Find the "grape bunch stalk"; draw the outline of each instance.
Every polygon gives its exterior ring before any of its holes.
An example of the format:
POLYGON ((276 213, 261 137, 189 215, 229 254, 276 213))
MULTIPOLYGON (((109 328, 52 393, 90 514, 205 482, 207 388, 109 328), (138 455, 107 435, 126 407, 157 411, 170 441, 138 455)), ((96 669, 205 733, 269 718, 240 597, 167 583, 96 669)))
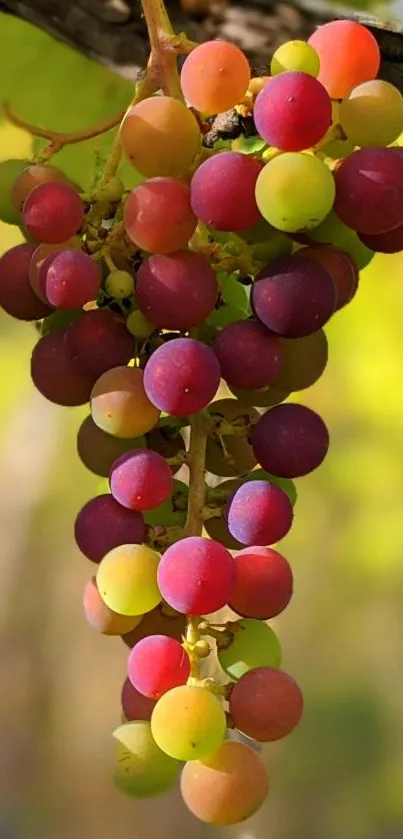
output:
POLYGON ((107 636, 121 636, 128 649, 127 675, 121 693, 122 718, 114 733, 117 751, 114 777, 118 788, 135 797, 158 795, 180 781, 183 802, 196 817, 213 825, 231 825, 257 812, 270 789, 266 762, 256 745, 280 740, 296 728, 304 711, 301 689, 282 666, 281 644, 269 622, 286 608, 293 594, 293 569, 276 546, 292 527, 297 496, 294 481, 318 468, 327 454, 330 434, 317 412, 288 398, 314 384, 325 370, 329 353, 324 325, 356 295, 360 271, 376 252, 393 253, 403 250, 403 152, 397 143, 403 130, 403 99, 397 88, 377 78, 381 55, 372 34, 358 22, 339 19, 319 27, 309 40, 284 43, 273 56, 266 76, 253 76, 247 58, 236 45, 219 39, 198 45, 173 32, 161 0, 142 0, 152 48, 148 65, 119 126, 101 179, 87 195, 50 161, 59 148, 110 128, 110 123, 78 135, 58 135, 30 125, 31 132, 49 141, 35 159, 0 163, 0 218, 20 227, 25 240, 0 258, 0 305, 10 316, 34 323, 40 335, 30 359, 33 384, 53 404, 72 407, 89 403, 90 412, 78 431, 77 448, 82 464, 108 484, 78 512, 74 530, 78 548, 95 567, 84 591, 84 612, 89 625, 107 636), (204 142, 217 116, 229 111, 248 118, 254 129, 231 139, 218 138, 211 148, 204 142), (129 191, 118 175, 122 156, 136 168, 141 183, 129 191))

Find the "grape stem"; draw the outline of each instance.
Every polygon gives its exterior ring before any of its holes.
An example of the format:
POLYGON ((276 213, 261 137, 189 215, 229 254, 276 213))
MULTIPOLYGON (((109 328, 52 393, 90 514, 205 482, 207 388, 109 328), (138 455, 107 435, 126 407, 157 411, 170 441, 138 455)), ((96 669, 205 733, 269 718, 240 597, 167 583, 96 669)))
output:
POLYGON ((203 511, 205 496, 205 458, 207 438, 210 428, 210 417, 202 412, 191 416, 190 427, 190 439, 187 463, 189 470, 189 488, 188 509, 187 518, 184 530, 184 536, 188 537, 193 536, 200 536, 203 528, 203 511))

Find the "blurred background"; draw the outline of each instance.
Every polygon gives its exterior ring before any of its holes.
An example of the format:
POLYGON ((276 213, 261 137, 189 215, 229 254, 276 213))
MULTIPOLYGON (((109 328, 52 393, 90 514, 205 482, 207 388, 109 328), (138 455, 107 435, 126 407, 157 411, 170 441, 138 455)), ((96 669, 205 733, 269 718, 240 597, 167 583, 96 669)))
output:
MULTIPOLYGON (((295 596, 289 608, 274 623, 284 648, 284 668, 296 678, 305 693, 306 709, 301 727, 287 740, 264 749, 272 781, 271 796, 262 811, 243 826, 222 830, 202 826, 187 813, 176 792, 147 802, 128 800, 111 786, 114 746, 110 733, 120 720, 120 688, 125 675, 126 648, 119 639, 99 637, 86 625, 82 611, 82 590, 94 567, 79 555, 73 540, 73 522, 78 509, 97 491, 97 479, 85 470, 76 457, 75 434, 87 410, 54 407, 33 390, 29 374, 29 357, 36 338, 35 327, 0 317, 0 839, 145 839, 230 836, 246 839, 395 839, 403 837, 403 606, 403 306, 403 255, 375 258, 363 272, 358 297, 329 324, 330 361, 323 379, 297 399, 319 411, 330 428, 331 450, 318 472, 297 482, 299 494, 293 531, 280 545, 295 571, 295 596)), ((63 131, 80 129, 116 113, 130 100, 131 83, 16 17, 0 13, 0 100, 8 100, 25 119, 63 131)), ((66 148, 55 160, 75 179, 88 187, 111 137, 66 148)), ((0 118, 0 159, 30 156, 32 137, 0 118)), ((0 224, 0 254, 21 240, 16 229, 0 224)))

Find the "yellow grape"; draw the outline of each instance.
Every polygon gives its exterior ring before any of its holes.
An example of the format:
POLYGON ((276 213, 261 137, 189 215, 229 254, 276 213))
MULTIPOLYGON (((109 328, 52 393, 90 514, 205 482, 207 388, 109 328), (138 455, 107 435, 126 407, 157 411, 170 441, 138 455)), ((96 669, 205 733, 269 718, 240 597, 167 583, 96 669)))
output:
POLYGON ((157 585, 157 570, 161 555, 145 545, 121 545, 108 552, 102 560, 98 568, 96 580, 99 592, 104 603, 111 609, 121 615, 135 616, 144 614, 155 608, 162 598, 157 585))
POLYGON ((109 370, 102 374, 93 387, 90 398, 91 414, 94 423, 105 432, 119 438, 134 438, 150 431, 158 421, 161 412, 149 401, 143 385, 143 372, 139 368, 119 366, 109 370))
POLYGON ((159 699, 153 711, 151 722, 152 735, 161 749, 172 757, 182 761, 205 758, 215 752, 222 742, 226 731, 226 719, 224 711, 219 701, 207 688, 187 685, 183 685, 170 690, 159 699))
POLYGON ((135 721, 122 724, 112 733, 117 742, 117 758, 114 776, 115 785, 121 790, 135 797, 147 797, 157 795, 164 792, 172 787, 176 781, 180 768, 179 762, 170 757, 158 747, 152 736, 150 723, 146 721, 135 721))
POLYGON ((306 42, 301 40, 291 40, 281 45, 275 52, 272 58, 270 68, 272 76, 285 71, 302 71, 316 78, 319 72, 320 66, 320 60, 318 55, 314 48, 306 42))
POLYGON ((294 232, 304 229, 310 229, 319 225, 332 208, 335 195, 335 186, 332 174, 323 162, 312 155, 291 152, 282 154, 274 158, 265 165, 258 177, 256 185, 256 200, 261 214, 273 227, 286 232, 294 232))
POLYGON ((363 83, 352 90, 348 97, 340 104, 340 124, 348 139, 355 145, 362 147, 387 146, 396 140, 403 129, 403 98, 399 90, 390 83, 379 79, 375 79, 363 83))

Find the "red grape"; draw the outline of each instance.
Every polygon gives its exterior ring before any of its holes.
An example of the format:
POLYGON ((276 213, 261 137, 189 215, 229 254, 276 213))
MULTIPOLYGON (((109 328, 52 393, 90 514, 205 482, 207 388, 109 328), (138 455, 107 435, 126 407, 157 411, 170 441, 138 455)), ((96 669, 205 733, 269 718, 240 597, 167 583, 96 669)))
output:
POLYGON ((133 686, 142 694, 152 699, 157 699, 169 690, 180 685, 186 684, 190 674, 190 660, 182 645, 175 639, 162 635, 151 635, 141 640, 132 648, 128 662, 128 676, 133 686))
POLYGON ((34 385, 45 398, 56 404, 64 406, 75 406, 85 404, 89 400, 95 377, 84 374, 76 362, 72 360, 67 350, 65 339, 65 330, 56 330, 41 337, 34 348, 31 359, 31 374, 34 385))
POLYGON ((374 234, 360 234, 359 238, 365 246, 378 253, 397 253, 403 251, 403 223, 397 227, 384 233, 374 234))
POLYGON ((336 286, 337 300, 336 310, 339 310, 352 300, 358 288, 358 283, 359 279, 357 267, 349 254, 337 247, 325 244, 320 244, 302 248, 298 250, 298 257, 309 258, 320 263, 329 272, 336 286))
POLYGON ((133 510, 149 510, 163 503, 172 493, 173 484, 171 471, 164 458, 156 452, 145 449, 137 449, 123 454, 113 463, 110 474, 110 484, 112 495, 123 507, 133 510))
POLYGON ((127 646, 131 648, 143 638, 156 634, 161 634, 182 641, 186 631, 186 625, 187 621, 186 616, 177 612, 163 602, 151 611, 145 614, 140 623, 136 628, 122 635, 122 639, 127 646))
POLYGON ((82 202, 77 193, 70 185, 64 183, 48 182, 35 187, 28 195, 23 206, 23 223, 30 234, 40 241, 52 244, 65 242, 77 233, 83 224, 84 216, 84 208, 82 202))
POLYGON ((98 376, 111 368, 128 363, 134 354, 134 345, 133 338, 127 330, 124 319, 119 315, 111 311, 98 309, 85 312, 68 328, 66 335, 66 343, 68 351, 86 373, 98 376))
POLYGON ((235 563, 230 553, 216 541, 194 536, 182 539, 170 546, 162 556, 158 569, 158 583, 162 596, 171 606, 184 614, 191 615, 209 614, 221 608, 229 602, 236 583, 235 563))
POLYGON ((10 315, 19 320, 32 321, 43 318, 52 311, 50 306, 41 301, 35 294, 29 282, 29 267, 32 256, 36 248, 36 244, 24 243, 9 249, 0 259, 0 306, 10 315))
POLYGON ((229 702, 229 710, 236 728, 248 736, 260 742, 276 741, 288 735, 298 724, 301 718, 303 710, 303 699, 301 691, 295 681, 287 674, 281 670, 268 667, 260 667, 251 670, 244 674, 233 688, 229 702))
POLYGON ((333 99, 341 99, 348 95, 353 88, 365 81, 374 79, 378 72, 380 64, 380 51, 376 40, 370 31, 356 21, 346 20, 335 20, 318 27, 307 42, 318 52, 320 62, 319 79, 333 99))
POLYGON ((192 210, 190 202, 190 190, 188 185, 182 181, 169 177, 158 177, 149 180, 138 186, 131 192, 126 202, 124 212, 124 224, 126 232, 134 244, 141 249, 153 253, 165 254, 184 248, 196 229, 197 219, 192 210))
POLYGON ((136 288, 136 297, 137 305, 148 321, 159 328, 179 330, 187 330, 202 323, 214 308, 219 293, 215 274, 208 261, 202 254, 191 251, 180 250, 168 255, 154 255, 144 262, 137 273, 136 288))
POLYGON ((212 350, 204 344, 194 339, 188 338, 177 338, 169 341, 155 350, 146 365, 144 372, 144 387, 150 402, 162 411, 177 416, 183 416, 200 411, 207 406, 214 396, 219 386, 220 380, 220 370, 218 362, 212 350))
POLYGON ((284 151, 300 151, 315 145, 323 138, 331 124, 332 118, 332 108, 329 96, 322 84, 315 78, 305 72, 295 71, 287 71, 277 75, 261 90, 256 99, 253 112, 253 116, 257 131, 267 144, 284 151))
POLYGON ((293 589, 293 577, 291 568, 287 560, 279 553, 271 548, 260 546, 252 546, 244 549, 235 554, 234 559, 237 572, 237 582, 229 604, 236 613, 243 617, 265 620, 275 617, 283 611, 291 600, 293 589))
POLYGON ((267 481, 247 481, 240 487, 230 501, 226 515, 229 531, 234 538, 242 544, 249 545, 269 545, 281 540, 288 532, 291 527, 293 519, 293 507, 287 494, 279 487, 267 481))
POLYGON ((223 151, 204 161, 197 169, 191 181, 191 204, 194 213, 202 222, 217 230, 230 231, 239 231, 257 224, 262 218, 257 206, 255 195, 256 182, 263 166, 261 161, 238 152, 228 151, 223 151))
POLYGON ((133 686, 128 678, 126 678, 122 688, 121 697, 121 703, 123 715, 127 721, 143 720, 147 721, 151 719, 151 715, 156 703, 155 700, 150 699, 137 691, 133 686))
POLYGON ((253 429, 251 440, 253 450, 258 461, 266 471, 278 477, 295 478, 305 475, 317 468, 321 463, 326 455, 329 444, 329 436, 327 428, 320 416, 308 407, 297 404, 281 404, 272 408, 263 415, 253 429))
POLYGON ((74 187, 65 173, 53 165, 47 163, 45 164, 28 164, 17 178, 11 190, 11 200, 14 207, 18 213, 22 213, 24 202, 33 189, 44 183, 51 183, 55 182, 67 184, 74 187))
POLYGON ((35 250, 30 261, 29 270, 29 281, 34 292, 43 302, 48 303, 46 296, 40 277, 40 273, 42 266, 47 258, 67 248, 81 247, 80 239, 77 237, 66 242, 52 245, 43 243, 38 245, 35 250))
POLYGON ((144 438, 121 439, 113 436, 105 432, 96 425, 91 416, 87 416, 81 425, 78 432, 77 439, 77 450, 79 457, 86 468, 95 474, 104 477, 108 477, 114 461, 124 453, 138 446, 143 447, 145 443, 144 438))
POLYGON ((89 255, 80 250, 69 248, 48 257, 44 262, 39 272, 39 285, 47 300, 55 307, 71 309, 78 308, 95 298, 100 285, 100 274, 96 263, 89 255))
POLYGON ((213 346, 213 350, 219 362, 222 376, 230 387, 250 389, 258 389, 266 386, 277 377, 281 368, 282 354, 280 340, 276 335, 271 334, 258 321, 250 320, 231 323, 218 334, 213 346))
POLYGON ((78 514, 75 523, 75 540, 80 550, 88 559, 98 563, 111 550, 119 545, 128 544, 142 544, 145 534, 145 525, 143 517, 139 512, 130 511, 123 507, 109 494, 103 494, 92 499, 84 505, 78 514))
POLYGON ((334 208, 338 216, 347 226, 363 234, 380 234, 393 229, 403 224, 403 158, 387 148, 365 148, 353 152, 350 156, 343 160, 335 172, 336 194, 334 208))

